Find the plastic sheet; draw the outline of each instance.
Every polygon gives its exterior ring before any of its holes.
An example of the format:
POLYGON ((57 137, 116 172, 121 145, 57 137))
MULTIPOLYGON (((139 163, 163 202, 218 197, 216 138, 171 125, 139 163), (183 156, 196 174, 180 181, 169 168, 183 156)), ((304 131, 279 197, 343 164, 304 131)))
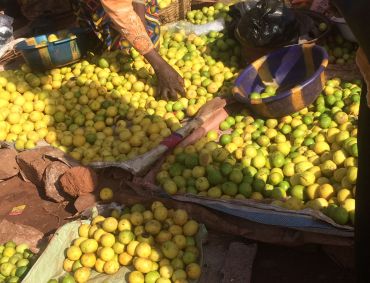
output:
POLYGON ((225 22, 223 18, 220 18, 216 20, 215 21, 200 25, 193 24, 189 22, 185 21, 181 21, 172 23, 165 26, 166 31, 183 31, 187 34, 195 33, 197 36, 207 34, 212 31, 216 31, 218 32, 224 30, 225 26, 225 22))
POLYGON ((13 22, 13 18, 10 17, 4 14, 1 14, 0 17, 0 49, 7 43, 12 39, 13 35, 13 28, 12 26, 13 22))

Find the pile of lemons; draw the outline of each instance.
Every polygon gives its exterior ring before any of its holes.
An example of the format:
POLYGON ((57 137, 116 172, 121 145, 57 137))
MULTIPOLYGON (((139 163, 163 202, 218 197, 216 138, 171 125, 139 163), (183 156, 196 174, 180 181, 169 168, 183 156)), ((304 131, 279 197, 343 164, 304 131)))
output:
MULTIPOLYGON (((79 236, 66 251, 66 258, 63 264, 64 270, 69 273, 73 273, 73 278, 70 274, 65 277, 68 282, 75 282, 82 283, 87 282, 91 275, 92 270, 110 275, 117 273, 121 266, 127 266, 131 271, 128 276, 128 283, 186 283, 190 280, 198 279, 201 274, 201 268, 198 264, 200 253, 196 245, 196 236, 200 225, 194 220, 190 219, 186 211, 181 209, 168 209, 159 201, 153 202, 150 209, 146 209, 142 204, 137 204, 121 212, 114 210, 111 217, 96 216, 90 224, 82 224, 79 228, 79 236)), ((52 278, 49 282, 54 282, 52 278)))
POLYGON ((336 78, 328 81, 322 93, 313 104, 296 113, 277 119, 263 119, 254 117, 246 111, 228 117, 220 123, 218 130, 213 130, 194 144, 186 147, 178 147, 166 159, 157 175, 157 181, 168 194, 187 193, 204 197, 226 199, 250 199, 257 200, 270 199, 272 204, 288 209, 297 210, 308 208, 322 211, 339 224, 354 224, 356 187, 358 164, 357 128, 361 88, 358 82, 344 82, 336 78))
POLYGON ((215 96, 228 94, 233 80, 238 70, 238 57, 240 53, 233 40, 221 33, 212 32, 207 36, 186 35, 182 32, 164 32, 160 52, 167 61, 184 77, 186 95, 176 101, 161 100, 157 95, 157 81, 152 67, 133 49, 129 52, 118 51, 106 53, 101 56, 92 56, 69 67, 64 67, 41 73, 34 73, 25 64, 21 69, 0 72, 0 141, 14 142, 17 150, 34 148, 41 139, 68 153, 74 158, 85 164, 98 161, 123 161, 132 159, 157 146, 162 140, 181 127, 181 123, 185 118, 194 116, 202 105, 215 96))

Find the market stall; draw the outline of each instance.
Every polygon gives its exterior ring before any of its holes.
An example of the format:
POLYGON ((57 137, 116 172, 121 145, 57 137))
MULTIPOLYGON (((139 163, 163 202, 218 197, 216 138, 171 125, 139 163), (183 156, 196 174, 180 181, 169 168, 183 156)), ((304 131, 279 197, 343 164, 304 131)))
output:
MULTIPOLYGON (((5 64, 16 58, 20 64, 0 72, 0 153, 4 161, 0 169, 1 184, 5 189, 1 201, 4 227, 15 225, 14 231, 31 229, 33 236, 6 233, 0 239, 5 243, 0 248, 0 282, 122 282, 169 283, 202 282, 213 275, 206 268, 211 261, 203 247, 209 230, 216 239, 218 233, 227 233, 244 240, 290 246, 309 244, 338 246, 351 251, 354 240, 355 206, 358 159, 357 137, 362 78, 355 64, 357 44, 343 27, 345 23, 338 18, 333 20, 315 11, 287 7, 282 0, 277 4, 255 1, 236 3, 228 1, 213 2, 167 1, 159 1, 161 25, 161 44, 157 52, 184 78, 185 95, 172 102, 158 97, 158 84, 153 67, 135 49, 98 53, 91 29, 71 27, 18 39, 6 38, 0 53, 5 64), (41 218, 38 224, 28 223, 33 216, 41 218), (285 21, 275 21, 279 14, 285 21), (26 187, 33 192, 21 193, 26 187)), ((256 255, 255 244, 234 244, 229 246, 229 254, 237 254, 239 248, 250 256, 249 261, 224 262, 224 283, 238 275, 241 283, 251 281, 251 265, 256 255)))

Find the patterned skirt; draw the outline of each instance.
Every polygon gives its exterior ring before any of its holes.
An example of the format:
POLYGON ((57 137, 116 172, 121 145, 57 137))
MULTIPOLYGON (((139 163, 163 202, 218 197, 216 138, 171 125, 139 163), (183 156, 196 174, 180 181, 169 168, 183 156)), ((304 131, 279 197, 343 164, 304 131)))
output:
MULTIPOLYGON (((101 0, 71 0, 74 12, 81 27, 87 27, 93 30, 98 39, 100 40, 105 50, 113 50, 131 48, 130 44, 120 32, 115 28, 114 24, 106 13, 100 1, 101 0)), ((155 47, 159 44, 160 32, 160 23, 158 19, 158 8, 156 0, 146 0, 145 6, 146 8, 145 16, 147 25, 146 26, 147 32, 155 47)))

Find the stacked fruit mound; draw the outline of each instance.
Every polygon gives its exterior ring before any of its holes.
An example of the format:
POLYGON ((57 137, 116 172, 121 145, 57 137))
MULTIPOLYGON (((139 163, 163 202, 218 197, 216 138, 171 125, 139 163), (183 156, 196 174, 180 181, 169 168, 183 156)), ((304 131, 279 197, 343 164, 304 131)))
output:
POLYGON ((337 32, 328 38, 325 43, 324 46, 329 55, 329 63, 337 64, 341 65, 348 64, 354 64, 355 62, 356 51, 358 47, 358 45, 349 41, 345 39, 337 32))
POLYGON ((134 50, 125 55, 120 52, 107 53, 100 57, 94 56, 88 61, 82 61, 70 67, 65 67, 42 73, 33 73, 26 65, 20 70, 0 72, 0 141, 14 142, 18 150, 33 148, 43 138, 50 144, 67 152, 74 158, 86 164, 96 161, 122 161, 134 158, 157 146, 163 139, 179 128, 184 117, 195 115, 199 108, 214 96, 229 93, 230 85, 236 74, 240 50, 234 46, 235 42, 221 33, 212 32, 207 36, 186 35, 177 31, 176 33, 165 33, 160 51, 164 58, 185 78, 186 96, 172 103, 156 98, 156 78, 150 65, 134 50))
POLYGON ((231 18, 228 14, 229 9, 229 5, 226 5, 222 3, 217 3, 213 6, 207 7, 203 7, 202 9, 189 11, 186 16, 188 21, 195 24, 205 24, 209 22, 211 22, 217 19, 218 18, 225 18, 223 19, 228 20, 231 18))
POLYGON ((32 260, 33 254, 29 249, 28 244, 22 244, 16 245, 14 242, 10 241, 0 246, 0 282, 15 283, 21 282, 23 278, 29 270, 31 265, 30 261, 32 260))
POLYGON ((245 113, 229 117, 220 124, 221 136, 219 137, 218 131, 211 131, 194 145, 176 149, 172 155, 168 156, 157 176, 157 181, 168 194, 188 193, 206 197, 226 199, 236 198, 261 200, 265 198, 275 199, 274 204, 290 209, 298 210, 307 207, 324 211, 339 224, 346 224, 353 221, 355 206, 355 187, 357 176, 357 122, 361 89, 356 83, 342 83, 338 78, 327 82, 324 92, 319 96, 314 104, 292 115, 277 119, 256 119, 245 113))
POLYGON ((66 258, 63 265, 65 272, 73 272, 73 276, 67 275, 63 280, 67 282, 87 282, 93 269, 98 273, 115 274, 122 265, 128 267, 132 270, 128 277, 128 283, 183 283, 200 278, 201 268, 197 262, 201 252, 197 249, 195 237, 200 225, 194 220, 190 219, 186 211, 181 209, 167 209, 161 202, 154 202, 148 211, 142 204, 133 205, 130 209, 126 209, 121 213, 116 210, 112 212, 112 216, 107 218, 100 216, 95 217, 90 224, 82 224, 79 229, 79 236, 66 251, 66 258))

